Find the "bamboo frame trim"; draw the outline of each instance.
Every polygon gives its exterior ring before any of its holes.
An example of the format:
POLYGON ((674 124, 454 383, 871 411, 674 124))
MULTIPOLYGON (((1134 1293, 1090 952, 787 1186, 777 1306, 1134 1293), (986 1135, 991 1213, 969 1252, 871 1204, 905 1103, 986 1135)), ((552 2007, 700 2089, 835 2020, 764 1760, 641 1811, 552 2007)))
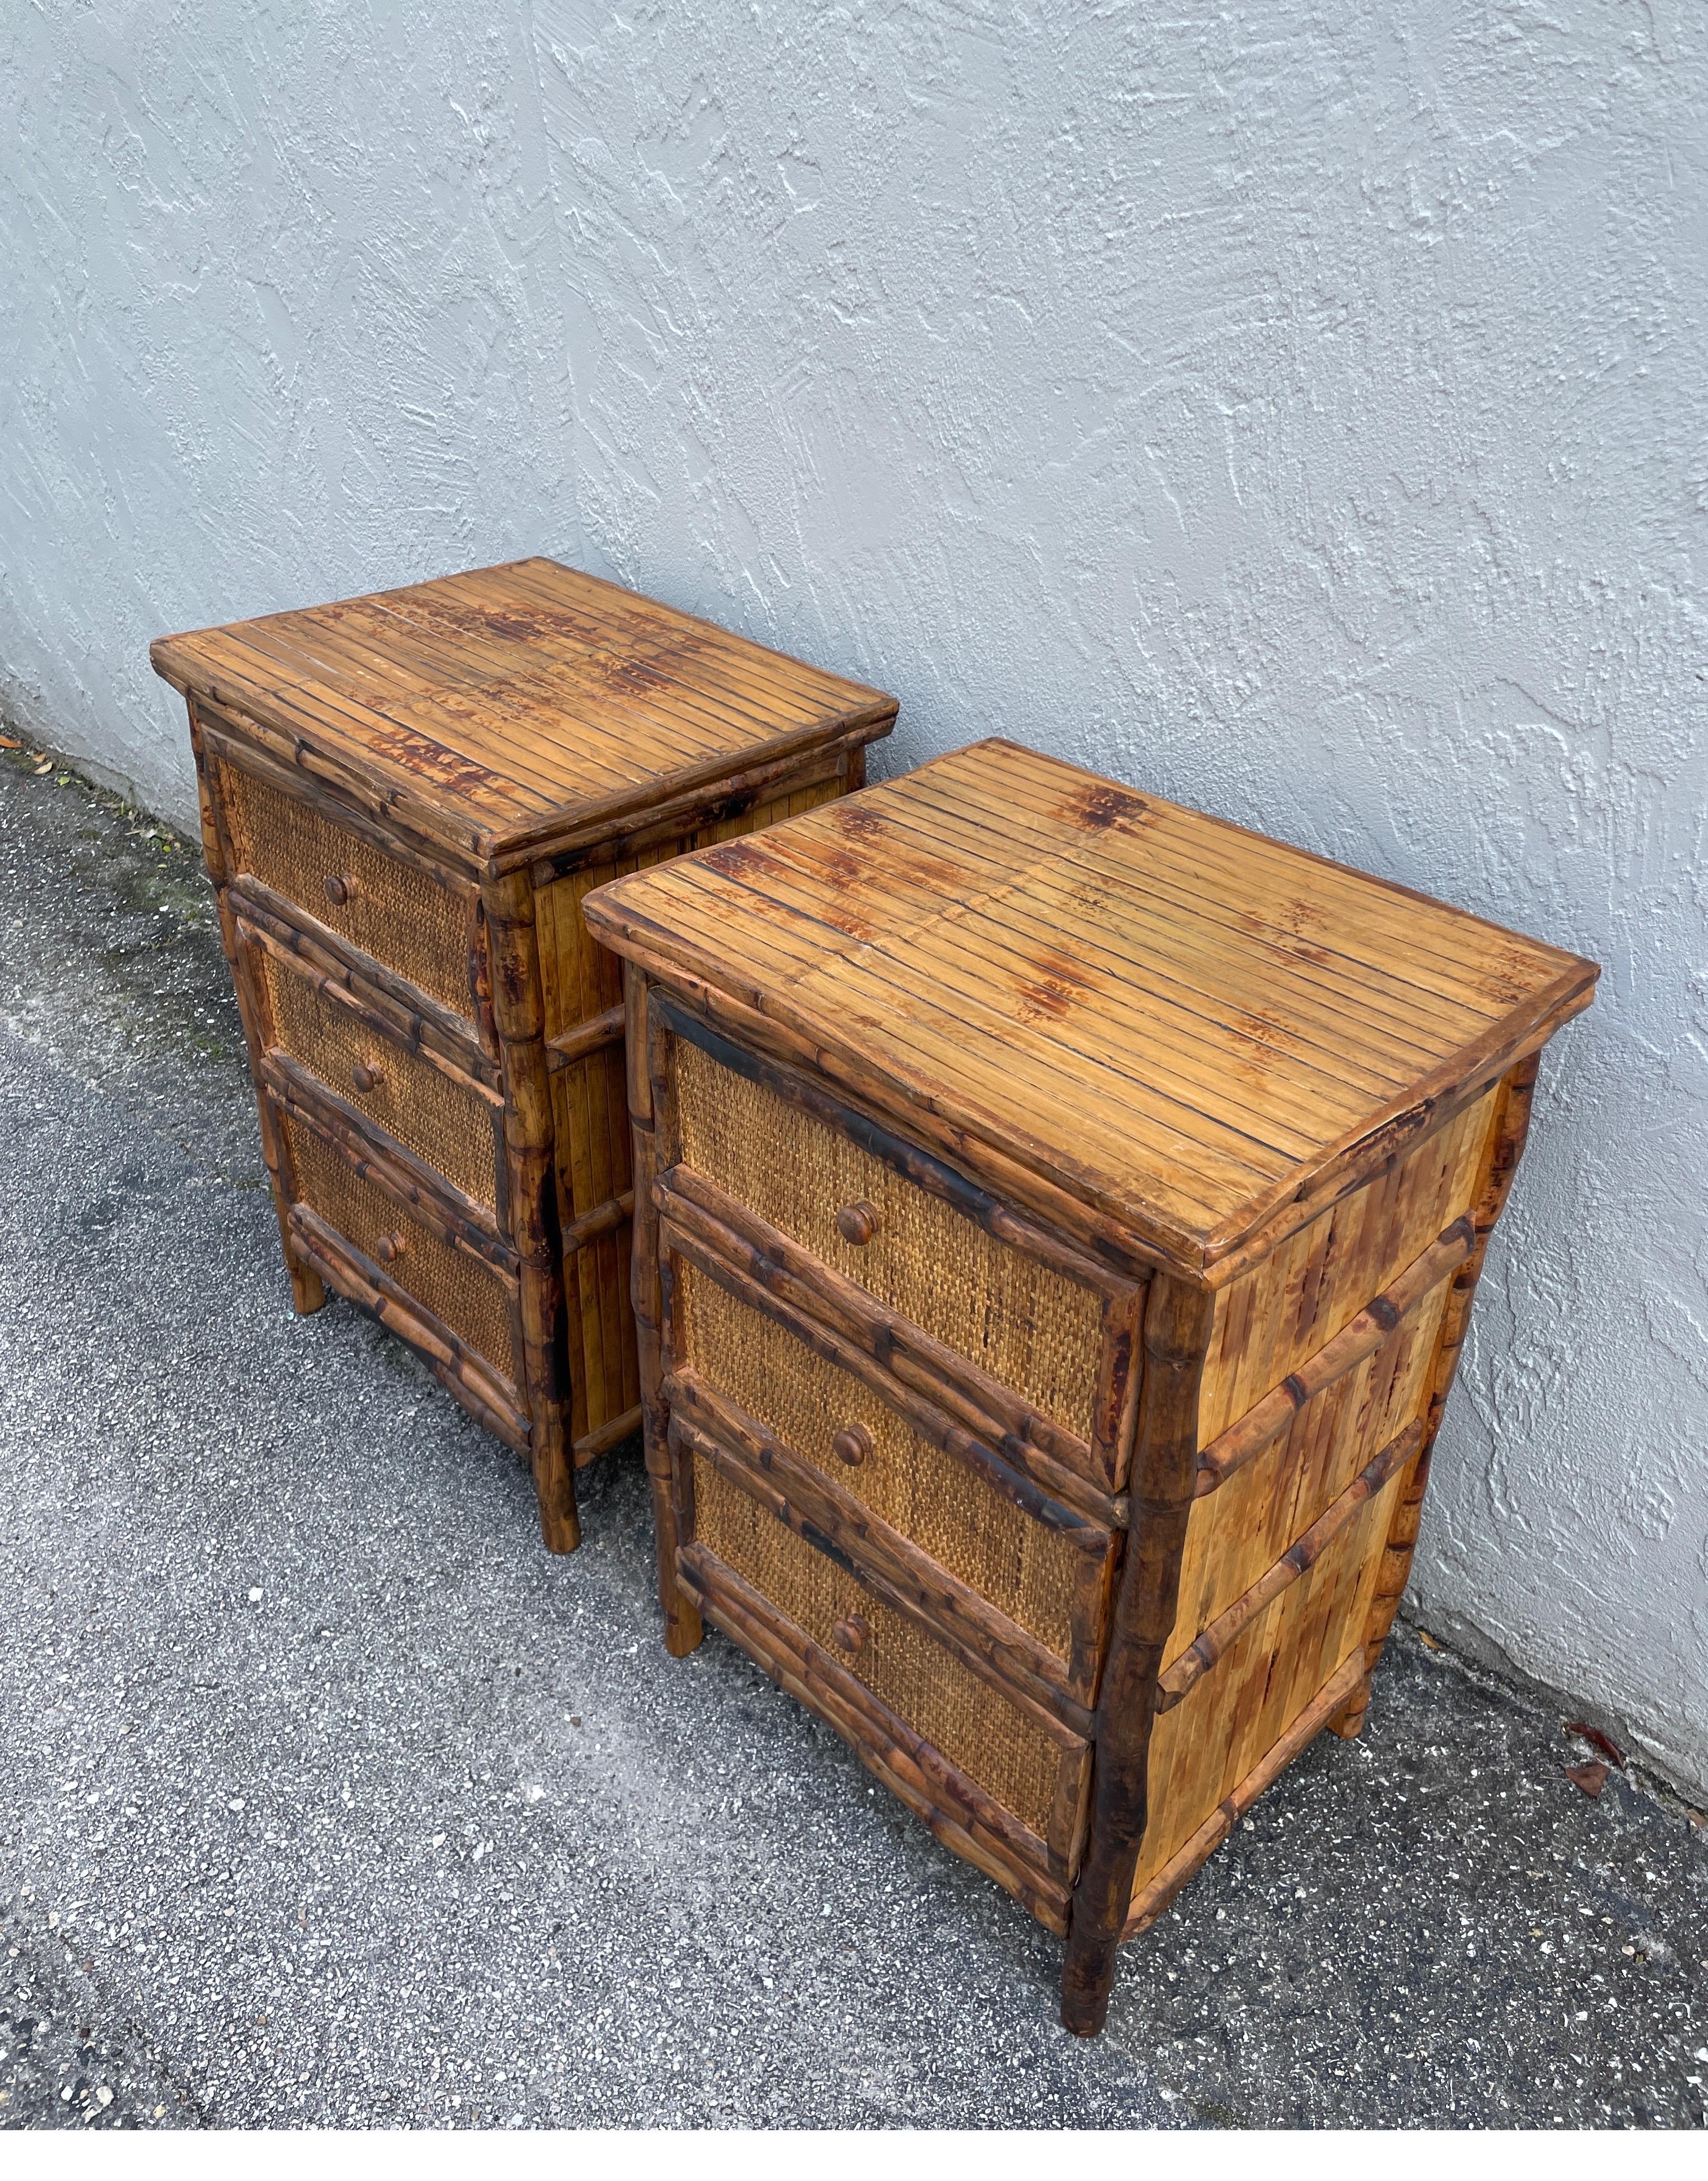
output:
POLYGON ((741 815, 779 787, 798 792, 846 776, 851 757, 862 754, 868 743, 890 730, 863 727, 806 751, 747 766, 728 776, 715 796, 702 791, 675 795, 636 814, 636 823, 605 827, 585 840, 577 837, 537 858, 529 873, 537 889, 594 861, 624 859, 656 842, 677 839, 684 833, 741 815))
POLYGON ((869 1116, 833 1098, 791 1065, 746 1051, 665 997, 656 1002, 658 1013, 672 1033, 697 1046, 722 1066, 793 1102, 917 1186, 936 1196, 1000 1242, 1073 1282, 1106 1297, 1129 1298, 1134 1284, 1058 1236, 1016 1213, 1011 1206, 973 1183, 956 1169, 894 1134, 869 1116))
POLYGON ((1134 1458, 1135 1519, 1110 1615, 1106 1657, 1099 1697, 1090 1831, 1084 1866, 1073 1902, 1062 1984, 1062 2023, 1073 2035, 1092 2035, 1103 2027, 1143 1837, 1149 1822, 1149 1760, 1158 1674, 1177 1616, 1180 1571, 1191 1511, 1201 1383, 1213 1313, 1213 1298, 1202 1284, 1160 1274, 1151 1284, 1143 1325, 1144 1367, 1134 1458))
POLYGON ((503 1093, 489 1079, 499 1072, 466 1038, 456 1039, 457 1057, 451 1057, 420 1036, 423 1019, 421 1008, 411 1010, 416 1019, 403 1025, 392 1021, 375 1001, 336 977, 317 969, 305 952, 297 951, 244 913, 247 904, 239 902, 234 919, 239 939, 311 986, 328 1001, 343 1008, 377 1036, 409 1052, 458 1087, 476 1096, 497 1113, 503 1112, 503 1093))
POLYGON ((786 1300, 802 1295, 821 1324, 835 1311, 833 1322, 891 1378, 988 1436, 1009 1461, 1051 1495, 1098 1523, 1125 1527, 1128 1503, 1100 1489, 1084 1443, 1045 1420, 975 1366, 901 1317, 737 1205, 691 1170, 677 1166, 653 1184, 652 1205, 661 1216, 661 1238, 693 1258, 702 1251, 749 1274, 767 1271, 786 1300), (702 1195, 718 1201, 718 1216, 695 1200, 702 1195))
POLYGON ((199 812, 206 863, 213 889, 223 947, 229 968, 256 1096, 259 1134, 295 1310, 300 1316, 312 1313, 325 1305, 326 1289, 318 1272, 295 1245, 287 1209, 295 1193, 294 1171, 282 1129, 277 1125, 274 1104, 261 1084, 258 1071, 262 1050, 258 1013, 245 968, 228 892, 230 859, 216 781, 218 761, 207 751, 197 706, 192 699, 187 705, 190 743, 196 775, 199 812))
POLYGON ((1157 1875, 1135 1897, 1120 1935, 1123 1942, 1141 1934, 1157 1920, 1179 1891, 1221 1843, 1256 1800, 1354 1695, 1364 1679, 1363 1645, 1353 1649, 1277 1743, 1223 1801, 1157 1875))
POLYGON ((1471 1256, 1475 1237, 1469 1214, 1453 1223, 1392 1282, 1297 1371, 1287 1377, 1198 1454, 1193 1496, 1201 1498, 1215 1490, 1287 1428, 1306 1404, 1375 1351, 1402 1321, 1471 1256))
POLYGON ((407 1022, 432 1030, 453 1054, 461 1054, 469 1073, 496 1079, 498 1063, 479 1043, 472 990, 468 1013, 458 1014, 390 967, 320 922, 300 903, 283 895, 250 873, 229 881, 227 890, 236 917, 305 962, 319 973, 363 988, 396 1008, 407 1022))
POLYGON ((1203 1630, 1193 1643, 1160 1676, 1155 1709, 1160 1714, 1180 1703, 1204 1674, 1225 1654, 1253 1619, 1303 1575, 1364 1506, 1415 1453, 1424 1439, 1422 1420, 1415 1420, 1382 1449, 1265 1573, 1203 1630))
POLYGON ((544 1542, 551 1552, 574 1551, 581 1538, 574 1464, 564 1411, 567 1352, 567 1298, 561 1240, 553 1109, 543 1037, 543 1012, 534 897, 524 875, 492 881, 481 890, 495 1025, 504 1063, 504 1096, 498 1165, 507 1181, 506 1222, 519 1260, 523 1375, 533 1424, 529 1448, 544 1542))
MULTIPOLYGON (((571 817, 553 813, 524 825, 495 828, 488 852, 493 875, 501 876, 522 867, 568 857, 571 869, 582 848, 599 848, 623 830, 624 820, 644 811, 649 823, 653 811, 691 811, 704 800, 706 791, 725 792, 731 779, 726 752, 669 775, 669 799, 658 799, 657 779, 581 803, 571 817)), ((899 708, 897 699, 880 697, 872 703, 848 708, 837 716, 776 736, 768 745, 766 770, 775 763, 779 776, 828 744, 867 743, 890 733, 899 708)))
POLYGON ((626 1008, 620 1002, 600 1014, 576 1024, 547 1041, 548 1067, 554 1072, 623 1041, 626 1008))
POLYGON ((1061 1748, 1081 1747, 1092 1733, 1092 1712, 1072 1691, 1069 1664, 890 1524, 835 1488, 767 1431, 748 1420, 731 1429, 740 1412, 697 1379, 674 1373, 664 1382, 672 1402, 669 1432, 820 1551, 829 1547, 838 1565, 957 1657, 966 1667, 1032 1718, 1061 1748))

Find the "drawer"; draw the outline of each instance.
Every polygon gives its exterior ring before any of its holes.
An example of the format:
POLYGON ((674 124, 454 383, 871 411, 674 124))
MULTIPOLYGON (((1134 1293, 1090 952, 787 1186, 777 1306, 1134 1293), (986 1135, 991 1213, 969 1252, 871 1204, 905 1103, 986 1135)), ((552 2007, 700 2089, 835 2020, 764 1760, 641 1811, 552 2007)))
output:
POLYGON ((502 1106, 494 1095, 383 1035, 361 1014, 257 946, 245 942, 242 958, 260 1002, 265 1041, 270 1052, 284 1054, 494 1219, 498 1215, 502 1106))
POLYGON ((1088 1448, 1099 1442, 1099 1372, 1104 1354, 1105 1294, 1001 1240, 818 1117, 678 1037, 676 1096, 681 1159, 724 1191, 893 1311, 967 1360, 1088 1448))
POLYGON ((223 813, 237 875, 253 877, 346 941, 462 1018, 474 1021, 473 959, 476 943, 475 894, 388 854, 356 833, 230 761, 219 766, 223 813))
POLYGON ((897 1389, 892 1401, 873 1389, 881 1375, 869 1364, 862 1377, 814 1349, 774 1302, 764 1309, 742 1294, 739 1275, 713 1273, 678 1256, 673 1258, 665 1368, 688 1372, 715 1397, 724 1398, 864 1513, 878 1519, 1031 1637, 1058 1663, 1060 1687, 1089 1704, 1114 1543, 1109 1532, 1047 1499, 968 1437, 897 1389))
POLYGON ((1041 1871, 1071 1864, 1081 1821, 1086 1754, 1084 1743, 1060 1731, 1054 1736, 954 1656, 919 1625, 874 1596, 835 1560, 794 1533, 697 1449, 691 1454, 692 1542, 683 1558, 689 1581, 701 1554, 736 1575, 832 1665, 857 1683, 978 1792, 970 1800, 989 1799, 1005 1832, 1041 1871))
POLYGON ((278 1115, 297 1201, 306 1206, 437 1322, 461 1348, 491 1369, 515 1407, 521 1379, 515 1322, 515 1284, 493 1266, 441 1238, 372 1179, 356 1171, 340 1153, 299 1118, 278 1115))

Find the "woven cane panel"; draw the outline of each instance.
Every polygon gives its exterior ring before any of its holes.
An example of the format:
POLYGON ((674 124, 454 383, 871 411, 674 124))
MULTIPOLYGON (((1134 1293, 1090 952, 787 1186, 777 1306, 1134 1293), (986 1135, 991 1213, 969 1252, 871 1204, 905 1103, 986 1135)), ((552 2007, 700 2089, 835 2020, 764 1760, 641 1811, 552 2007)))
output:
POLYGON ((862 1385, 689 1264, 677 1270, 677 1326, 684 1360, 785 1444, 1066 1659, 1070 1652, 1076 1585, 1088 1562, 1065 1538, 1033 1521, 977 1472, 918 1433, 862 1385), (865 1427, 873 1444, 866 1460, 851 1468, 837 1459, 831 1444, 838 1432, 856 1422, 865 1427))
POLYGON ((1149 1819, 1135 1874, 1134 1892, 1148 1882, 1284 1736, 1352 1650, 1361 1644, 1402 1472, 1372 1499, 1306 1574, 1280 1595, 1180 1703, 1154 1722, 1149 1759, 1149 1819))
POLYGON ((464 1018, 472 1016, 469 960, 472 926, 471 900, 388 856, 310 807, 229 764, 223 768, 227 819, 239 867, 305 908, 310 915, 464 1018), (341 904, 328 898, 327 879, 340 880, 348 897, 341 904))
POLYGON ((1060 1750, 1038 1728, 915 1625, 873 1597, 832 1561, 807 1544, 704 1460, 696 1456, 694 1471, 697 1538, 967 1777, 1041 1836, 1046 1836, 1061 1763, 1060 1750), (862 1648, 851 1657, 835 1639, 835 1626, 852 1615, 863 1619, 869 1632, 862 1648))
POLYGON ((310 1128, 285 1122, 285 1134, 300 1196, 364 1256, 512 1386, 519 1382, 508 1291, 501 1279, 465 1252, 452 1248, 402 1210, 388 1195, 355 1172, 310 1128), (379 1245, 386 1240, 402 1247, 387 1262, 379 1245))
POLYGON ((346 1007, 324 998, 317 986, 256 950, 251 958, 262 982, 274 1043, 478 1204, 495 1208, 497 1142, 492 1107, 471 1088, 465 1089, 426 1061, 372 1030, 346 1007), (358 1089, 353 1077, 357 1066, 377 1069, 380 1080, 372 1091, 358 1089))
POLYGON ((1451 1281, 1449 1277, 1405 1317, 1380 1349, 1303 1406, 1287 1429, 1192 1510, 1182 1560, 1177 1617, 1165 1654, 1165 1665, 1281 1556, 1367 1464, 1425 1409, 1431 1359, 1451 1281))
POLYGON ((882 1302, 972 1361, 1054 1421, 1089 1443, 1101 1337, 1100 1296, 1009 1246, 814 1117, 679 1040, 678 1091, 683 1153, 687 1163, 882 1302), (863 1249, 845 1242, 835 1224, 839 1208, 863 1200, 877 1210, 877 1233, 863 1249))
POLYGON ((1496 1092, 1491 1090, 1373 1181, 1319 1217, 1220 1293, 1200 1396, 1200 1444, 1210 1440, 1321 1347, 1471 1206, 1481 1180, 1496 1092))

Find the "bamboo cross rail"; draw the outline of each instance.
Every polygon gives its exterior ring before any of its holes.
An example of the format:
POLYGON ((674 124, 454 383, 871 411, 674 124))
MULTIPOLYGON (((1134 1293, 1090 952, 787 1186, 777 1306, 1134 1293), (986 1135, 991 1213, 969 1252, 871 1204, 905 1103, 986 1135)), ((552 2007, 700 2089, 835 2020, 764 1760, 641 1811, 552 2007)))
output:
POLYGON ((1262 1611, 1309 1570, 1358 1512, 1417 1451, 1424 1438, 1422 1422, 1415 1421, 1389 1442, 1270 1570, 1220 1615, 1160 1676, 1156 1709, 1162 1714, 1179 1703, 1262 1611))
POLYGON ((1290 1425, 1304 1405, 1375 1352, 1408 1314, 1471 1255, 1474 1240, 1472 1221, 1467 1217, 1456 1221, 1387 1289, 1375 1297, 1306 1364, 1292 1372, 1198 1455, 1195 1494, 1200 1498, 1217 1489, 1290 1425))

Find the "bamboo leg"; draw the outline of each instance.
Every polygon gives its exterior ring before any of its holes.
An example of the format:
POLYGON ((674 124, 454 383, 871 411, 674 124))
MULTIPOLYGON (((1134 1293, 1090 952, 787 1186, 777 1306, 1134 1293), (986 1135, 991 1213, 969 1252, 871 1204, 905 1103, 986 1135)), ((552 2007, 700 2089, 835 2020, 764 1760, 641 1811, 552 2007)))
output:
POLYGON ((300 1316, 311 1315, 323 1306, 328 1296, 322 1276, 297 1248, 288 1217, 292 1191, 288 1157, 270 1102, 260 1088, 260 1061, 263 1046, 255 999, 248 983, 226 891, 229 866, 196 707, 192 698, 188 704, 190 739, 197 778, 199 809, 205 859, 215 896, 223 944, 232 976, 256 1095, 262 1147, 268 1173, 295 1311, 300 1316))
POLYGON ((1163 1648, 1176 1619, 1181 1560, 1195 1490, 1199 1389, 1210 1328, 1213 1300, 1206 1289, 1159 1273, 1151 1282, 1143 1332, 1146 1356, 1133 1467, 1132 1521, 1096 1716, 1091 1836, 1084 1868, 1072 1898, 1062 1991, 1062 2021, 1073 2035, 1094 2036, 1104 2024, 1147 1818, 1149 1742, 1163 1648))
POLYGON ((697 1648, 704 1636, 700 1609, 679 1582, 677 1554, 683 1541, 677 1516, 662 1356, 663 1289, 659 1261, 659 1214, 652 1193, 658 1162, 657 1108, 669 1098, 662 1050, 663 1033, 647 1007, 647 980, 636 964, 624 963, 629 1099, 631 1125, 634 1206, 631 1300, 636 1321, 641 1383, 643 1443, 654 1516, 658 1590, 669 1654, 680 1659, 697 1648))
POLYGON ((571 1552, 581 1542, 572 1455, 564 1416, 566 1377, 565 1300, 554 1153, 554 1131, 532 886, 526 870, 489 883, 482 888, 493 1013, 503 1062, 505 1104, 504 1135, 511 1239, 520 1260, 524 1376, 531 1419, 531 1457, 543 1540, 552 1552, 571 1552))
POLYGON ((1343 1739, 1355 1737, 1365 1721, 1370 1685, 1409 1576, 1430 1471, 1431 1455, 1452 1386, 1489 1240, 1506 1206, 1528 1134, 1540 1055, 1521 1061, 1504 1079, 1497 1097, 1481 1194, 1474 1210, 1474 1246, 1452 1280, 1428 1378, 1423 1441, 1399 1494, 1385 1550, 1365 1640, 1365 1676, 1356 1698, 1331 1725, 1343 1739))

